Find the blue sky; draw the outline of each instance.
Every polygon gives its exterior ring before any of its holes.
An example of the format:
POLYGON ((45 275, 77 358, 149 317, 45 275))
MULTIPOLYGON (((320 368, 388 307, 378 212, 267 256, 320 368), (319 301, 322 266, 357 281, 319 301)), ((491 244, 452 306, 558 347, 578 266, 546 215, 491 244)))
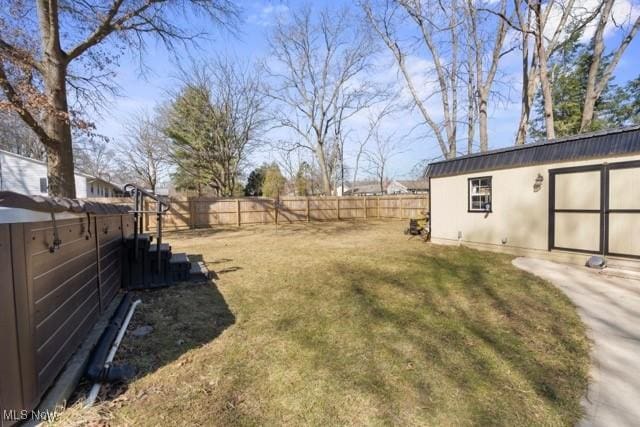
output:
MULTIPOLYGON (((120 66, 116 71, 116 81, 121 88, 120 95, 110 100, 110 105, 101 112, 101 117, 96 120, 97 131, 115 142, 123 140, 125 136, 125 124, 136 113, 152 110, 156 104, 166 99, 166 91, 176 87, 177 63, 190 61, 186 54, 205 59, 220 54, 247 60, 267 59, 268 55, 266 36, 271 29, 275 16, 279 14, 284 16, 300 4, 294 1, 251 1, 245 3, 238 35, 232 35, 214 32, 214 39, 202 41, 199 49, 180 53, 180 60, 165 50, 163 46, 151 43, 145 58, 146 70, 142 74, 136 60, 130 57, 122 58, 120 66)), ((519 113, 519 79, 520 55, 518 51, 504 57, 501 63, 502 78, 495 88, 504 100, 490 104, 489 134, 490 148, 498 148, 513 144, 519 113)), ((426 136, 419 123, 416 113, 404 112, 391 119, 388 125, 400 136, 412 130, 411 137, 405 140, 402 151, 390 161, 389 176, 396 178, 410 178, 415 171, 414 166, 420 161, 438 157, 440 153, 434 138, 426 136)), ((640 41, 637 37, 628 48, 615 73, 615 81, 621 83, 640 75, 640 41)), ((375 59, 380 75, 387 79, 401 83, 394 69, 393 60, 386 50, 375 59)), ((264 149, 256 153, 250 161, 255 165, 275 159, 273 150, 264 149)), ((640 11, 637 4, 632 9, 628 0, 618 0, 619 15, 623 16, 640 11)), ((609 46, 616 45, 619 34, 613 30, 608 32, 606 41, 609 46)), ((313 3, 315 7, 337 7, 338 2, 323 1, 313 3)), ((415 57, 414 63, 415 72, 420 73, 421 62, 429 59, 415 57)), ((358 133, 359 124, 357 120, 352 125, 358 133)), ((466 146, 466 141, 459 141, 460 145, 466 146)), ((582 0, 582 2, 590 2, 595 0, 582 0)))

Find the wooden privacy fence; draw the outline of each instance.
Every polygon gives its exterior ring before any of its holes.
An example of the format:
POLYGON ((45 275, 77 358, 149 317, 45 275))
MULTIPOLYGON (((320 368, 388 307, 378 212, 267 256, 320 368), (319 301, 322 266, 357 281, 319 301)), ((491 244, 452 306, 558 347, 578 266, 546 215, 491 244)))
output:
MULTIPOLYGON (((428 195, 410 195, 408 196, 345 197, 285 197, 278 201, 267 198, 242 198, 236 199, 201 197, 179 197, 171 198, 171 209, 165 216, 163 223, 165 229, 203 228, 224 225, 270 224, 318 221, 327 221, 382 218, 393 219, 406 219, 419 216, 428 210, 428 195)), ((148 214, 145 223, 149 229, 154 229, 156 220, 154 214, 148 214)), ((154 210, 155 206, 151 201, 145 210, 154 210)))

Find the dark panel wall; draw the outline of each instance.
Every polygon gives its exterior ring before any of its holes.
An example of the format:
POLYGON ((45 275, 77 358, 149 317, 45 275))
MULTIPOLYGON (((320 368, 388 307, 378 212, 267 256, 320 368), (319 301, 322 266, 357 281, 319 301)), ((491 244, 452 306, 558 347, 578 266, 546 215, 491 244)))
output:
POLYGON ((6 224, 0 224, 0 335, 1 339, 0 352, 0 402, 0 408, 18 409, 23 407, 22 395, 14 392, 21 389, 20 369, 14 300, 13 283, 13 273, 11 262, 10 226, 6 224))
POLYGON ((129 215, 115 214, 76 218, 56 221, 55 228, 53 221, 18 224, 0 224, 0 415, 3 409, 33 409, 53 382, 67 361, 82 342, 102 312, 109 304, 122 286, 123 236, 133 233, 133 222, 129 215), (62 244, 52 251, 56 230, 62 244))
POLYGON ((60 248, 52 252, 50 248, 54 240, 54 228, 51 221, 25 224, 25 234, 27 245, 27 269, 30 273, 27 280, 32 283, 33 296, 36 360, 39 396, 50 386, 64 363, 77 347, 96 320, 99 314, 98 281, 96 263, 96 249, 89 224, 89 219, 85 218, 57 221, 58 236, 62 241, 60 248))
POLYGON ((99 268, 98 266, 100 289, 100 303, 102 309, 106 308, 113 298, 118 290, 121 286, 123 248, 122 241, 123 237, 122 232, 122 220, 120 215, 115 215, 111 216, 101 216, 96 219, 98 246, 98 250, 99 268))

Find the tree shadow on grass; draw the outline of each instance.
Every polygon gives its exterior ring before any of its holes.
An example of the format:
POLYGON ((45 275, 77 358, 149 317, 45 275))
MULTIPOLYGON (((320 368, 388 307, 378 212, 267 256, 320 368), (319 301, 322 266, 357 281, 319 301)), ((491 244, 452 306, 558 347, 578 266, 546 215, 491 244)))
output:
POLYGON ((463 416, 473 424, 507 424, 535 420, 542 400, 548 414, 560 415, 555 420, 569 423, 577 421, 581 415, 580 398, 586 387, 588 351, 583 327, 568 300, 553 286, 512 268, 507 257, 458 248, 442 250, 433 255, 408 254, 400 261, 416 267, 400 275, 392 261, 375 265, 337 262, 327 274, 338 279, 343 288, 339 304, 350 315, 340 321, 353 325, 360 333, 355 337, 335 338, 336 330, 305 318, 284 322, 285 328, 296 329, 289 335, 315 357, 317 366, 329 369, 335 379, 349 378, 348 383, 376 401, 377 407, 386 409, 390 420, 402 413, 403 397, 392 394, 400 377, 404 386, 410 386, 418 405, 427 411, 436 406, 442 389, 452 390, 462 407, 474 408, 463 416), (364 355, 367 364, 358 363, 356 355, 364 355), (414 371, 403 369, 404 364, 418 369, 414 371))
MULTIPOLYGON (((191 350, 212 342, 225 330, 235 323, 235 316, 230 310, 224 298, 213 281, 198 283, 182 283, 166 288, 134 292, 133 300, 140 298, 142 302, 136 310, 114 361, 115 364, 128 364, 134 367, 137 373, 133 381, 147 375, 168 364, 172 363, 191 350), (143 336, 135 336, 134 331, 144 326, 151 326, 151 332, 143 336)), ((129 384, 121 383, 103 386, 98 400, 113 400, 126 391, 129 384)), ((75 400, 82 398, 90 385, 85 382, 80 386, 75 400)))

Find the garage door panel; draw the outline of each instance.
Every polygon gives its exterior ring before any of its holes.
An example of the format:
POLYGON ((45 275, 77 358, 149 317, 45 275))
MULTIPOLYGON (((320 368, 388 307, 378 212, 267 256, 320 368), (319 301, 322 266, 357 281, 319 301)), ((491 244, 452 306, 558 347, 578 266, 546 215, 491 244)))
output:
POLYGON ((636 213, 609 213, 609 232, 608 241, 609 253, 614 254, 640 256, 640 214, 636 213))
POLYGON ((589 209, 600 210, 600 184, 601 174, 600 170, 593 171, 568 173, 564 173, 556 175, 555 209, 589 209))
POLYGON ((600 247, 600 213, 579 213, 557 212, 555 215, 555 233, 554 237, 555 247, 560 248, 588 251, 598 251, 600 247))
POLYGON ((640 168, 626 168, 624 169, 611 169, 609 172, 609 209, 640 209, 640 168))

